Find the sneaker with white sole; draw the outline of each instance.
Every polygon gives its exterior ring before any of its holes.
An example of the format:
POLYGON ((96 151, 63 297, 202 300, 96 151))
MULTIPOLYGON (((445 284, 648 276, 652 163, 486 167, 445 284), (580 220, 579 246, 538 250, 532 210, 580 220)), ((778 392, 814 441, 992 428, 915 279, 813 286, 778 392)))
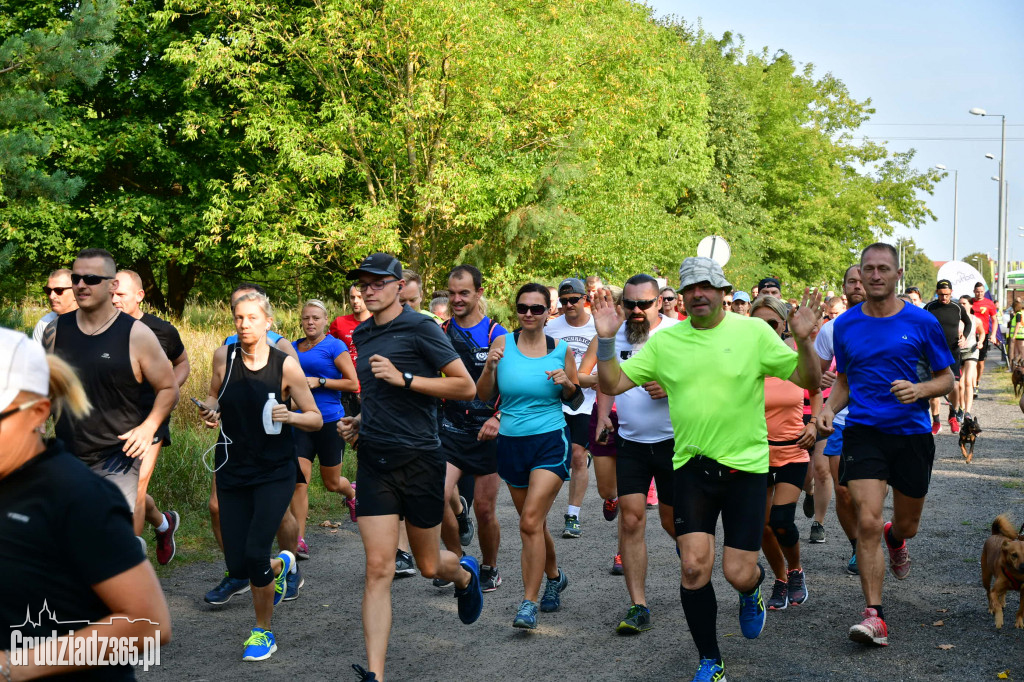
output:
POLYGON ((859 623, 852 626, 849 631, 849 638, 853 641, 864 644, 880 646, 888 646, 887 631, 887 626, 883 619, 879 617, 876 609, 866 607, 863 613, 863 620, 859 623))

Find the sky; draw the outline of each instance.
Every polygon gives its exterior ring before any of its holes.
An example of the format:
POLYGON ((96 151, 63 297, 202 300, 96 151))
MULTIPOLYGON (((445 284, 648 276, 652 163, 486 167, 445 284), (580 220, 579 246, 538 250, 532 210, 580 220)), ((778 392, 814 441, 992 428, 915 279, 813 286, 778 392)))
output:
POLYGON ((857 100, 871 99, 876 114, 858 132, 885 144, 891 151, 918 150, 913 163, 919 171, 941 163, 949 169, 949 177, 936 184, 934 194, 921 196, 938 219, 915 229, 898 228, 893 236, 909 236, 932 260, 945 261, 953 257, 954 169, 959 170, 957 258, 979 250, 996 258, 998 222, 998 169, 1001 118, 992 114, 1006 114, 1006 178, 1008 182, 1008 251, 1010 260, 1024 260, 1024 214, 1024 29, 1024 3, 1019 0, 977 0, 973 3, 863 0, 857 3, 730 0, 718 3, 683 0, 647 0, 657 16, 674 15, 694 26, 699 20, 704 30, 719 38, 726 30, 743 36, 748 51, 784 49, 799 64, 813 63, 816 76, 830 72, 845 83, 857 100), (984 118, 967 113, 975 106, 990 114, 984 118), (990 152, 996 160, 984 158, 990 152))

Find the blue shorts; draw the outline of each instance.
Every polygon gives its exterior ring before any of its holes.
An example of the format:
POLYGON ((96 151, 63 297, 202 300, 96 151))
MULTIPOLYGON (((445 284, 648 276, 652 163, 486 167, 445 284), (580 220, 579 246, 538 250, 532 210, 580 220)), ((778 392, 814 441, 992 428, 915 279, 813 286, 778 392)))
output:
POLYGON ((842 454, 843 446, 843 432, 845 425, 834 424, 834 433, 828 439, 823 454, 827 456, 838 456, 842 454))
POLYGON ((547 469, 559 476, 564 481, 570 478, 570 464, 571 440, 568 426, 561 429, 541 434, 526 436, 514 436, 498 435, 497 440, 497 471, 501 479, 512 487, 523 488, 528 486, 531 472, 535 469, 547 469))

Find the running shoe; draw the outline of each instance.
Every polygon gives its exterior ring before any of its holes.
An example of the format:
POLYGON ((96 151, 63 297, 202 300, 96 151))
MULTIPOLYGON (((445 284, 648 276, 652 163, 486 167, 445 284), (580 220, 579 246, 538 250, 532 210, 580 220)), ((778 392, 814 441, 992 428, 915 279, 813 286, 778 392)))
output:
POLYGON ((297 559, 302 560, 309 560, 309 548, 304 539, 300 537, 298 541, 296 555, 297 559))
POLYGON ((978 400, 979 398, 978 388, 975 388, 973 394, 973 398, 974 400, 978 400))
POLYGON ((766 611, 759 584, 750 594, 739 593, 739 618, 742 634, 749 639, 755 639, 760 635, 764 628, 766 621, 766 611))
POLYGON ((885 538, 888 536, 892 523, 887 521, 883 529, 883 540, 888 551, 890 560, 890 569, 894 577, 900 580, 905 579, 910 570, 911 563, 905 539, 902 543, 900 547, 895 549, 891 548, 885 538))
POLYGON ((634 634, 646 631, 652 628, 650 611, 646 606, 638 604, 633 604, 629 609, 625 617, 617 626, 617 632, 621 634, 634 634))
POLYGON ((964 420, 964 416, 965 414, 963 409, 957 409, 956 413, 956 417, 958 421, 958 422, 962 423, 964 420))
POLYGON ((580 538, 582 533, 580 523, 577 515, 564 514, 565 524, 562 537, 565 538, 580 538))
POLYGON ((479 618, 482 611, 483 601, 480 579, 480 569, 479 564, 473 556, 463 556, 460 560, 460 566, 470 573, 470 581, 466 588, 462 589, 455 588, 455 596, 458 601, 458 611, 460 619, 464 624, 471 624, 479 618))
POLYGON ((416 575, 416 570, 414 566, 413 557, 408 553, 399 549, 396 551, 395 570, 395 577, 406 577, 416 575))
POLYGON ((814 515, 814 495, 810 493, 805 493, 802 505, 803 512, 806 518, 812 518, 814 515))
POLYGON ((695 675, 692 679, 692 682, 726 682, 723 662, 719 660, 705 659, 701 659, 699 667, 695 675))
POLYGON ((285 595, 282 601, 291 601, 297 599, 299 595, 299 590, 304 584, 304 578, 296 566, 295 571, 287 576, 286 581, 286 590, 285 595))
POLYGON ((480 573, 481 590, 486 593, 495 591, 502 583, 501 577, 497 567, 482 566, 480 573))
POLYGON ((460 542, 463 547, 468 546, 471 542, 474 536, 475 528, 473 521, 469 517, 469 509, 466 499, 460 495, 460 501, 462 505, 462 512, 455 517, 458 523, 460 538, 460 542))
POLYGON ((948 422, 950 426, 951 434, 958 434, 960 430, 960 423, 955 414, 950 416, 948 422))
POLYGON ((166 565, 174 558, 176 551, 176 546, 174 538, 175 533, 180 523, 180 519, 179 514, 175 511, 165 511, 163 515, 168 524, 168 529, 163 532, 155 532, 156 550, 157 560, 160 565, 166 565))
POLYGON ((789 601, 788 596, 788 582, 776 578, 774 583, 771 595, 767 603, 767 607, 772 610, 785 610, 788 606, 789 601))
POLYGON ((858 565, 856 552, 854 551, 849 560, 847 564, 846 570, 849 575, 859 575, 859 569, 858 565))
MULTIPOLYGON (((354 497, 350 499, 346 498, 345 503, 349 510, 351 522, 356 523, 357 521, 356 499, 354 497)), ((352 484, 353 489, 355 489, 355 483, 352 484)))
POLYGON ((618 514, 618 497, 610 499, 605 499, 603 505, 603 514, 606 521, 614 521, 618 514))
POLYGON ((289 575, 296 572, 296 560, 293 554, 289 550, 284 550, 279 553, 278 557, 283 563, 282 571, 274 579, 275 592, 274 597, 274 606, 278 605, 286 595, 287 589, 287 583, 289 575))
POLYGON ((544 591, 540 603, 540 610, 544 612, 552 612, 560 609, 560 593, 566 589, 569 583, 568 578, 559 566, 559 577, 556 579, 547 579, 544 591))
POLYGON ((453 585, 452 581, 445 580, 441 578, 434 578, 432 581, 432 585, 437 588, 445 588, 453 585))
POLYGON ((521 604, 514 619, 513 624, 513 628, 530 629, 536 629, 537 625, 537 618, 538 606, 536 602, 524 600, 521 604))
POLYGON ((361 666, 357 664, 353 664, 352 667, 359 677, 357 682, 376 682, 377 678, 375 673, 366 670, 361 666))
POLYGON ((648 509, 652 509, 658 506, 658 497, 656 485, 654 480, 652 479, 647 496, 646 505, 648 509))
POLYGON ((941 431, 941 423, 935 414, 933 416, 931 432, 933 436, 938 435, 941 431))
POLYGON ((244 644, 243 661, 258 661, 268 659, 277 649, 274 634, 270 631, 257 627, 252 629, 249 637, 244 644))
POLYGON ((621 554, 616 554, 613 558, 612 566, 610 571, 612 575, 623 575, 624 573, 621 554))
POLYGON ((879 646, 888 646, 887 631, 887 626, 883 619, 879 617, 876 609, 870 608, 865 608, 863 614, 863 620, 858 624, 852 626, 849 631, 849 638, 853 641, 864 644, 871 644, 879 646))
POLYGON ((804 571, 800 569, 789 570, 787 575, 788 581, 788 594, 789 604, 798 605, 805 603, 808 597, 804 571))
POLYGON ((233 596, 249 592, 250 588, 250 583, 248 579, 231 578, 226 571, 224 577, 219 584, 205 595, 204 600, 211 605, 221 605, 227 603, 233 596))
POLYGON ((809 543, 814 544, 821 544, 826 542, 825 531, 824 526, 820 523, 816 521, 812 521, 812 524, 809 535, 809 543))

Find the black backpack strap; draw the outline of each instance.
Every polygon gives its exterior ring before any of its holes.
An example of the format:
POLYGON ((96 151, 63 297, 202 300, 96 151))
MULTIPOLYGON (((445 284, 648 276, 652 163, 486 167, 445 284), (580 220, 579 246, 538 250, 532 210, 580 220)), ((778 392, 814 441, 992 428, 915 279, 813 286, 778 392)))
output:
POLYGON ((550 353, 556 348, 558 341, 552 337, 545 335, 547 351, 550 353))

